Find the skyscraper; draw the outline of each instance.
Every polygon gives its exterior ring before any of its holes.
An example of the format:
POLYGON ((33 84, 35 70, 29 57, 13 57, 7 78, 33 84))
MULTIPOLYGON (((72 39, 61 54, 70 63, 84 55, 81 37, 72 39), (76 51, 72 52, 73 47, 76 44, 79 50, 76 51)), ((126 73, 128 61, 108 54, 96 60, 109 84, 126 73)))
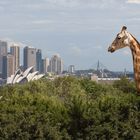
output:
POLYGON ((6 56, 7 55, 7 51, 8 43, 5 41, 1 41, 0 39, 0 77, 2 77, 3 61, 3 56, 6 56))
POLYGON ((8 56, 3 56, 3 60, 2 73, 3 73, 2 78, 5 79, 8 77, 9 77, 14 74, 15 70, 14 71, 15 66, 14 68, 15 61, 13 60, 15 60, 13 55, 9 54, 6 55, 8 56))
POLYGON ((14 57, 14 63, 15 61, 14 66, 14 71, 15 71, 19 68, 20 62, 20 49, 19 45, 15 44, 14 43, 11 47, 10 45, 10 55, 11 53, 14 57))
POLYGON ((36 48, 32 48, 27 46, 24 48, 24 60, 23 64, 24 66, 24 70, 26 70, 28 68, 32 66, 34 66, 34 72, 36 69, 36 48))
POLYGON ((44 72, 43 71, 43 67, 42 69, 43 66, 42 61, 42 54, 41 49, 37 49, 36 54, 36 70, 40 73, 44 72))
POLYGON ((45 73, 49 72, 49 64, 50 66, 49 58, 45 57, 47 58, 43 59, 43 69, 44 67, 43 72, 45 73))
POLYGON ((75 66, 74 65, 70 65, 68 69, 68 72, 72 74, 73 73, 75 73, 75 66))
POLYGON ((63 62, 61 58, 57 53, 56 55, 52 56, 51 60, 50 61, 50 68, 51 72, 58 74, 61 74, 63 70, 63 62))

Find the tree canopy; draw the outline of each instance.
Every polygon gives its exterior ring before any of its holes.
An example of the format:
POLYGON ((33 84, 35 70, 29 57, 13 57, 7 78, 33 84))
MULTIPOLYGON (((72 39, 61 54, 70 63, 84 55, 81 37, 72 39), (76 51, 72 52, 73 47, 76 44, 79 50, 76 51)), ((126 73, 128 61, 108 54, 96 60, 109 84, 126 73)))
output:
POLYGON ((135 87, 133 83, 125 79, 116 82, 112 85, 106 85, 98 84, 88 79, 83 79, 71 77, 61 77, 63 78, 58 78, 53 81, 51 81, 44 79, 27 83, 22 85, 10 85, 4 86, 0 88, 0 139, 3 140, 71 140, 114 140, 118 139, 127 140, 129 139, 136 140, 140 138, 140 97, 137 96, 135 87))

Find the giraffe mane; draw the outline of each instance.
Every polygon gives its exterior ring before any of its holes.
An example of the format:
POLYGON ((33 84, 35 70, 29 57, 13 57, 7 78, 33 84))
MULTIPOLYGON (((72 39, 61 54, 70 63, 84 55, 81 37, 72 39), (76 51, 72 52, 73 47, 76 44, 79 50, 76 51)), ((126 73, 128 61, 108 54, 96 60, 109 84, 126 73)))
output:
POLYGON ((140 47, 140 44, 138 40, 131 34, 130 34, 137 43, 140 47))

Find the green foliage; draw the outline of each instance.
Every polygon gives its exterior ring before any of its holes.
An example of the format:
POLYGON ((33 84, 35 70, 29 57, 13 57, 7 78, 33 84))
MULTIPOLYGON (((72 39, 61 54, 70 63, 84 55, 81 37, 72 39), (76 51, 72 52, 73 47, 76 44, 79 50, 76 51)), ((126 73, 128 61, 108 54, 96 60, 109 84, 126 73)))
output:
POLYGON ((125 93, 136 93, 136 88, 134 82, 131 81, 125 77, 122 77, 121 80, 115 81, 113 85, 113 87, 118 89, 124 92, 125 93))
POLYGON ((40 80, 21 85, 5 86, 0 88, 0 97, 1 95, 0 104, 0 140, 34 140, 38 139, 43 140, 111 140, 115 140, 119 139, 126 140, 135 140, 139 139, 140 135, 140 97, 135 94, 135 89, 134 84, 127 80, 128 79, 123 79, 114 83, 113 85, 101 85, 87 79, 80 79, 72 77, 65 77, 61 78, 58 78, 53 81, 49 81, 45 79, 40 80))
POLYGON ((91 96, 89 97, 96 98, 97 98, 105 94, 109 94, 110 92, 112 95, 114 90, 116 96, 116 92, 117 92, 119 91, 115 90, 114 89, 111 85, 99 84, 95 82, 88 79, 82 79, 78 81, 80 82, 82 89, 83 89, 87 92, 85 93, 91 96))

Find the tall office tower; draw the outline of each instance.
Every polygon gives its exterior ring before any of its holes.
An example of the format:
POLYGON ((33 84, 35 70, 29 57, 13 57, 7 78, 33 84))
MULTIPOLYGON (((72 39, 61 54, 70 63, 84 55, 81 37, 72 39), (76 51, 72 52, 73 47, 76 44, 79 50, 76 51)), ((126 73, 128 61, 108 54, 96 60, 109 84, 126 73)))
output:
POLYGON ((42 69, 43 66, 42 61, 42 53, 40 49, 37 49, 36 54, 36 70, 40 73, 44 72, 43 71, 43 67, 42 69))
POLYGON ((63 71, 63 62, 60 56, 58 54, 53 56, 52 57, 50 61, 50 66, 51 72, 58 74, 61 74, 63 71))
POLYGON ((43 72, 45 73, 49 72, 49 65, 50 63, 49 58, 45 57, 47 58, 43 59, 43 69, 44 67, 43 72))
POLYGON ((9 54, 6 55, 8 56, 3 56, 3 65, 2 69, 3 67, 2 72, 3 73, 2 78, 5 79, 8 77, 9 77, 14 74, 15 70, 14 72, 14 67, 15 61, 13 60, 15 60, 13 55, 9 54))
POLYGON ((75 73, 75 66, 74 65, 70 65, 68 69, 68 72, 72 74, 73 73, 75 73))
POLYGON ((3 56, 6 56, 7 54, 8 43, 5 41, 1 41, 0 39, 0 77, 2 77, 2 71, 3 67, 2 69, 3 63, 3 56))
POLYGON ((20 49, 19 45, 15 44, 11 45, 13 46, 10 46, 10 55, 11 53, 14 57, 14 61, 15 63, 14 66, 14 71, 15 71, 19 68, 20 62, 20 49))
POLYGON ((33 68, 34 72, 36 69, 36 48, 32 48, 27 46, 24 48, 24 60, 23 64, 24 66, 24 70, 25 70, 30 67, 33 66, 34 66, 34 70, 33 68))

